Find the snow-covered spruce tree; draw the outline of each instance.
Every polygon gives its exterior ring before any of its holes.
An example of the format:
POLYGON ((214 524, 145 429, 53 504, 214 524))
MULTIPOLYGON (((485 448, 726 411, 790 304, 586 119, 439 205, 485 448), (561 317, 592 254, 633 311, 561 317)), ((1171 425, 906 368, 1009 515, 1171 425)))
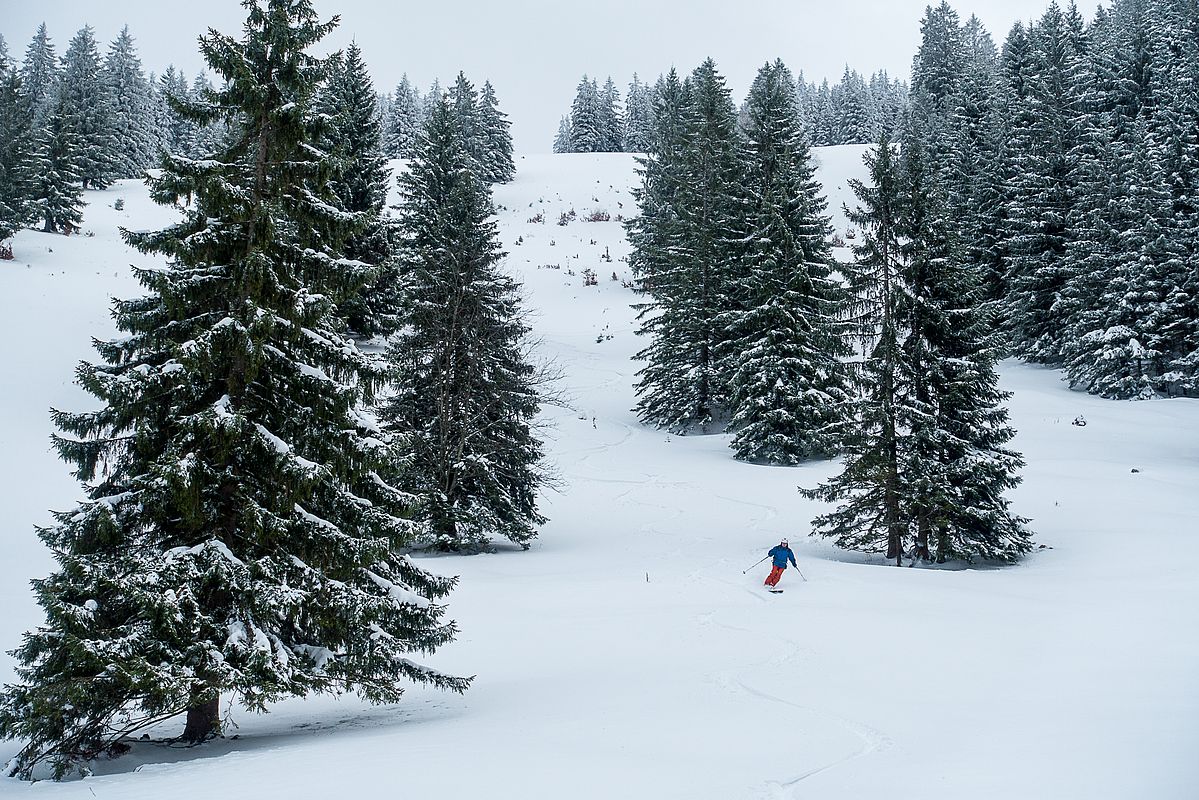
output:
POLYGON ((411 84, 405 72, 394 92, 389 114, 385 121, 385 154, 391 158, 409 158, 413 155, 422 124, 422 105, 419 91, 411 84))
POLYGON ((479 95, 478 113, 479 135, 481 139, 484 158, 482 178, 490 184, 507 183, 514 179, 516 170, 513 158, 513 145, 510 130, 511 123, 499 106, 495 90, 489 81, 485 81, 479 95))
POLYGON ((1080 55, 1078 36, 1070 18, 1054 3, 1027 36, 1031 56, 1022 103, 1026 117, 1015 120, 1008 150, 1010 180, 1005 227, 1007 321, 1011 328, 1014 353, 1027 360, 1047 364, 1061 364, 1062 335, 1070 326, 1056 300, 1069 279, 1064 256, 1069 234, 1066 224, 1073 195, 1071 152, 1078 132, 1074 121, 1072 83, 1080 55))
POLYGON ((629 228, 633 251, 630 262, 652 301, 641 307, 641 333, 653 339, 635 358, 646 361, 636 388, 638 415, 646 422, 677 431, 706 431, 713 425, 727 422, 730 376, 726 333, 717 322, 721 314, 736 308, 735 294, 739 287, 740 243, 745 239, 746 213, 743 184, 743 146, 737 126, 737 113, 723 78, 710 58, 692 72, 686 90, 669 80, 655 113, 658 120, 657 149, 647 164, 641 200, 644 218, 629 228))
POLYGON ((79 165, 79 150, 78 139, 68 119, 64 102, 61 98, 39 135, 33 153, 28 194, 30 217, 43 221, 43 231, 68 233, 82 223, 82 171, 79 165))
POLYGON ((63 70, 59 91, 64 117, 76 139, 78 168, 84 189, 100 189, 108 186, 113 177, 114 145, 113 131, 110 127, 112 108, 110 97, 104 82, 100 56, 93 29, 86 25, 73 38, 63 59, 63 70))
POLYGON ((831 274, 834 264, 829 241, 831 229, 796 106, 794 79, 780 60, 759 70, 747 100, 747 188, 750 195, 749 234, 742 266, 736 309, 721 316, 718 324, 729 332, 728 355, 732 368, 733 449, 739 460, 789 465, 834 454, 838 448, 837 424, 848 397, 842 359, 851 353, 840 321, 842 294, 831 274))
POLYGON ((832 100, 831 88, 827 80, 824 80, 816 93, 814 107, 814 113, 810 119, 809 125, 810 135, 815 146, 829 146, 837 143, 834 136, 835 118, 832 100))
POLYGON ((424 131, 433 108, 438 103, 445 92, 442 88, 438 79, 434 78, 428 90, 421 98, 421 105, 419 117, 419 135, 423 135, 424 131))
POLYGON ((328 156, 332 169, 329 184, 341 208, 358 216, 358 227, 345 242, 342 252, 346 257, 362 263, 347 273, 347 282, 335 288, 338 311, 354 334, 367 337, 390 334, 398 327, 400 298, 399 273, 393 258, 388 223, 384 215, 390 173, 382 149, 382 129, 375 92, 360 49, 352 42, 341 57, 333 59, 324 84, 318 94, 316 108, 323 117, 317 143, 328 156), (361 284, 363 266, 372 271, 366 284, 361 284))
POLYGON ((478 177, 485 180, 487 156, 480 132, 479 97, 473 83, 460 71, 454 83, 447 92, 448 101, 455 118, 455 123, 463 146, 469 158, 469 165, 478 177))
POLYGON ((1150 165, 1145 120, 1140 118, 1135 80, 1121 64, 1130 43, 1118 40, 1106 17, 1100 17, 1089 32, 1089 53, 1077 76, 1075 90, 1079 133, 1071 158, 1074 165, 1074 200, 1067 223, 1070 233, 1065 256, 1069 278, 1059 299, 1071 326, 1064 338, 1063 357, 1071 385, 1108 398, 1152 397, 1156 392, 1156 378, 1164 371, 1165 355, 1155 347, 1161 343, 1147 327, 1158 293, 1144 290, 1157 277, 1153 255, 1176 246, 1177 240, 1163 235, 1156 210, 1166 204, 1167 186, 1150 165))
POLYGON ((190 90, 185 76, 171 65, 158 78, 155 94, 156 110, 163 147, 167 152, 179 155, 187 154, 197 123, 176 112, 169 99, 173 97, 178 101, 185 102, 190 100, 190 90))
POLYGON ((61 71, 53 42, 49 36, 46 24, 42 22, 28 48, 19 72, 28 110, 32 117, 35 131, 43 127, 53 110, 57 94, 61 71))
POLYGON ((657 311, 663 303, 685 289, 686 273, 684 268, 686 245, 683 222, 675 202, 683 190, 686 175, 687 117, 690 112, 689 85, 680 79, 676 70, 672 69, 659 82, 654 95, 654 127, 646 155, 636 160, 642 184, 633 191, 641 213, 626 220, 625 227, 632 248, 629 263, 639 287, 651 300, 638 306, 642 323, 641 334, 655 334, 656 329, 672 320, 657 311))
POLYGON ((653 101, 651 88, 641 81, 635 72, 625 100, 624 135, 622 148, 625 152, 646 153, 650 149, 653 127, 653 101))
POLYGON ((856 71, 851 71, 847 65, 840 83, 834 90, 833 103, 838 142, 844 144, 865 144, 878 140, 880 131, 878 110, 875 106, 873 96, 861 74, 856 71))
POLYGON ((994 325, 981 305, 972 271, 961 260, 934 168, 927 163, 918 134, 908 134, 901 165, 887 140, 866 157, 873 187, 854 181, 852 185, 861 205, 849 216, 863 233, 852 264, 845 267, 854 298, 854 318, 863 336, 863 357, 855 364, 860 394, 846 428, 846 461, 842 473, 805 496, 841 504, 813 522, 813 531, 851 549, 884 553, 899 566, 909 549, 913 558, 1013 561, 1031 548, 1025 520, 1012 514, 1002 492, 1018 483, 1019 455, 1003 447, 1013 435, 1001 404, 1007 396, 996 388, 994 325))
POLYGON ((902 179, 896 150, 884 133, 876 149, 863 156, 868 170, 868 182, 850 180, 859 205, 846 213, 859 232, 852 263, 843 265, 851 296, 848 304, 850 319, 861 342, 862 356, 852 364, 857 392, 848 412, 842 440, 845 462, 841 472, 816 489, 800 489, 804 497, 842 504, 833 511, 815 518, 812 533, 834 539, 843 548, 869 552, 884 551, 887 558, 902 562, 910 525, 908 491, 902 478, 901 438, 913 415, 905 394, 912 377, 902 361, 903 313, 903 256, 901 247, 902 179))
POLYGON ((102 79, 109 97, 109 117, 107 124, 111 139, 110 152, 111 156, 110 171, 114 179, 138 178, 154 162, 163 143, 163 137, 154 127, 150 89, 137 54, 133 39, 127 25, 112 43, 105 59, 102 79))
POLYGON ((621 152, 623 145, 624 121, 621 113, 619 92, 609 75, 599 95, 600 148, 602 152, 621 152))
POLYGON ((602 151, 604 140, 603 124, 599 93, 595 82, 584 75, 579 83, 570 116, 571 144, 571 152, 589 153, 602 151))
POLYGON ((568 153, 573 152, 571 141, 571 130, 569 118, 564 116, 560 120, 559 128, 554 140, 552 148, 553 152, 557 154, 568 153))
POLYGON ((1147 131, 1148 160, 1159 177, 1155 184, 1165 189, 1155 216, 1163 241, 1153 242, 1145 253, 1153 268, 1142 272, 1136 291, 1149 312, 1142 325, 1149 334, 1144 344, 1164 354, 1166 362, 1157 378, 1158 390, 1165 394, 1199 394, 1199 277, 1194 266, 1199 255, 1199 88, 1199 37, 1195 36, 1199 18, 1193 3, 1174 0, 1147 0, 1146 27, 1154 33, 1150 47, 1147 131))
POLYGON ((884 131, 893 138, 898 136, 902 128, 903 120, 909 108, 909 92, 906 84, 898 80, 891 79, 886 71, 880 71, 871 76, 870 87, 877 113, 876 128, 879 135, 867 143, 874 143, 884 131))
POLYGON ((403 195, 399 221, 405 277, 405 322, 388 353, 394 392, 379 408, 387 430, 411 443, 412 451, 403 486, 421 498, 420 513, 433 538, 429 545, 441 550, 476 551, 498 535, 526 548, 545 519, 536 510, 536 494, 545 477, 540 464, 543 449, 530 424, 539 407, 536 370, 526 360, 521 349, 528 331, 519 308, 518 285, 500 271, 500 253, 489 189, 472 171, 456 116, 444 98, 436 104, 410 170, 398 178, 403 195))
MULTIPOLYGON (((382 479, 376 469, 394 458, 360 408, 374 381, 370 362, 335 332, 324 285, 353 267, 336 249, 356 216, 340 210, 321 178, 331 167, 311 143, 312 98, 325 64, 305 52, 336 24, 320 22, 306 0, 250 1, 242 40, 212 32, 201 39, 201 52, 226 82, 213 100, 239 133, 228 149, 201 163, 169 156, 151 190, 165 204, 190 194, 194 200, 183 222, 162 231, 126 235, 140 250, 168 255, 171 266, 138 271, 149 296, 116 304, 115 317, 127 337, 97 344, 105 363, 80 365, 77 379, 104 404, 94 413, 55 412, 57 448, 87 487, 88 499, 39 533, 60 564, 55 574, 34 584, 48 622, 27 635, 18 653, 20 682, 0 694, 0 735, 27 740, 11 770, 28 779, 45 763, 60 777, 100 753, 119 751, 122 736, 186 711, 185 741, 199 742, 220 730, 219 697, 229 692, 255 711, 284 696, 351 690, 374 702, 395 702, 410 679, 461 692, 469 683, 412 662, 413 652, 429 653, 453 637, 436 599, 447 595, 454 581, 426 573, 399 553, 412 541, 415 525, 397 515, 411 499, 382 479)), ((201 118, 215 111, 207 106, 191 109, 201 118)))
POLYGON ((966 51, 963 31, 959 16, 946 0, 942 0, 936 7, 927 6, 921 24, 921 44, 914 59, 911 91, 913 103, 918 109, 917 116, 925 118, 932 127, 928 132, 936 137, 942 134, 952 111, 954 99, 958 93, 963 74, 966 51))
MULTIPOLYGON (((226 148, 235 135, 226 119, 217 113, 196 118, 206 121, 196 123, 194 118, 190 133, 190 138, 183 152, 193 159, 200 160, 217 151, 226 148)), ((197 106, 215 107, 219 102, 219 97, 206 73, 200 72, 192 82, 189 93, 192 103, 197 106)))
POLYGON ((956 219, 964 257, 981 281, 984 298, 992 302, 1004 267, 1001 241, 1003 220, 1006 215, 999 173, 1004 134, 998 87, 998 53, 990 36, 977 18, 971 17, 964 27, 964 47, 963 70, 949 112, 946 129, 946 142, 935 167, 946 191, 951 215, 956 219))
POLYGON ((911 504, 907 510, 914 527, 913 557, 942 563, 950 559, 1013 561, 1031 548, 1026 519, 1012 515, 1003 493, 1019 483, 1020 456, 1004 446, 1014 435, 1002 404, 1011 396, 999 390, 996 364, 999 342, 991 314, 980 294, 976 271, 965 260, 943 189, 938 183, 939 167, 927 158, 921 130, 914 127, 906 134, 902 148, 901 241, 904 287, 900 307, 904 311, 900 362, 907 363, 908 392, 914 412, 900 441, 903 457, 900 476, 911 504))
POLYGON ((30 193, 34 176, 33 165, 35 139, 21 88, 20 76, 15 67, 5 59, 0 61, 0 243, 9 238, 30 219, 30 193))

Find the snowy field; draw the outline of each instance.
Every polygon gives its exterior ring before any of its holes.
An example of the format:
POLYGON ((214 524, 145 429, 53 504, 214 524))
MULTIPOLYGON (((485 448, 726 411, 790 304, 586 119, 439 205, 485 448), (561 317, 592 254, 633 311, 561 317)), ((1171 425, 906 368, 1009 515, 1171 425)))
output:
MULTIPOLYGON (((725 436, 681 438, 643 427, 630 411, 637 349, 624 235, 616 216, 633 213, 634 162, 629 155, 518 156, 518 179, 495 192, 510 268, 523 280, 541 354, 557 362, 572 408, 546 408, 550 452, 564 486, 543 500, 549 522, 531 551, 426 560, 428 567, 462 578, 448 605, 462 635, 427 663, 478 679, 464 697, 414 687, 398 706, 372 707, 346 697, 288 701, 262 717, 231 708, 231 738, 190 751, 147 742, 84 781, 52 785, 0 780, 0 796, 50 798, 454 798, 687 800, 905 798, 1192 799, 1199 795, 1199 638, 1199 403, 1192 401, 1109 402, 1067 390, 1056 372, 1006 362, 1001 370, 1027 466, 1014 510, 1033 520, 1039 549, 1019 566, 1003 569, 901 569, 806 538, 809 520, 821 509, 795 492, 832 474, 830 462, 791 469, 749 466, 732 460, 725 436), (789 537, 807 581, 789 569, 779 596, 761 590, 766 564, 742 574, 783 536, 789 537), (610 222, 583 221, 596 210, 611 214, 610 222), (559 216, 574 209, 577 219, 559 227, 559 216)), ((0 263, 0 334, 5 379, 0 422, 0 493, 5 521, 0 576, 0 647, 8 651, 41 617, 26 583, 53 566, 33 529, 81 497, 77 485, 48 448, 48 408, 84 409, 91 399, 71 383, 75 362, 94 358, 89 337, 113 334, 107 299, 139 292, 127 266, 148 261, 120 244, 117 226, 161 227, 172 214, 150 204, 140 183, 88 193, 84 236, 18 235, 15 261, 0 263)), ((862 175, 860 146, 817 150, 839 232, 849 176, 862 175)), ((1 656, 0 682, 13 679, 13 659, 1 656)), ((16 743, 0 741, 0 762, 15 753, 16 743)))

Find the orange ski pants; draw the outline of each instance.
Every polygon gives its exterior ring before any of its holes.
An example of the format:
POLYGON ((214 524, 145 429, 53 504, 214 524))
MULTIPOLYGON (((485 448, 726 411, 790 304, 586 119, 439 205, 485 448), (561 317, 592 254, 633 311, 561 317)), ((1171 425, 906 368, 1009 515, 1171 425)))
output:
POLYGON ((777 585, 786 567, 774 566, 765 581, 765 585, 773 587, 777 585))

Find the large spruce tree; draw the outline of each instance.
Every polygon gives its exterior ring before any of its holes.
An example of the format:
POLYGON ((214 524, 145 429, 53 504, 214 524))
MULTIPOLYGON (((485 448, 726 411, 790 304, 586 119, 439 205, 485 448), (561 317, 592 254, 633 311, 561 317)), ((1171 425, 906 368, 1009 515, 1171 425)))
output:
POLYGON ((110 170, 112 178, 121 179, 137 178, 154 162, 165 140, 162 134, 154 125, 150 87, 143 70, 127 25, 112 43, 104 62, 103 79, 109 98, 109 118, 106 123, 110 133, 110 170))
POLYGON ((584 74, 577 88, 576 96, 573 102, 570 117, 570 125, 571 139, 570 152, 588 153, 602 151, 604 146, 604 133, 602 103, 595 81, 584 74))
POLYGON ((1025 520, 1011 513, 1003 492, 1018 483, 1019 455, 1005 448, 1012 435, 994 367, 997 354, 991 317, 986 313, 973 271, 963 263, 934 169, 925 158, 920 131, 910 131, 904 143, 902 163, 885 137, 867 159, 871 186, 854 180, 851 185, 861 204, 849 216, 862 232, 853 263, 845 268, 854 297, 851 307, 862 338, 862 357, 855 365, 860 395, 845 429, 847 458, 842 472, 817 489, 803 491, 806 496, 841 504, 813 521, 813 530, 847 548, 882 553, 900 566, 905 556, 941 562, 951 559, 1013 561, 1031 548, 1025 520))
POLYGON ((33 168, 35 141, 31 118, 27 111, 17 67, 5 57, 0 57, 0 243, 7 239, 30 219, 30 191, 34 177, 33 168))
POLYGON ((901 436, 912 415, 903 391, 912 378, 901 357, 903 284, 901 173, 895 148, 884 133, 876 149, 864 156, 869 178, 866 182, 850 180, 859 205, 848 213, 849 221, 857 227, 860 238, 854 245, 854 262, 843 266, 851 294, 848 317, 859 340, 862 355, 853 365, 857 394, 846 416, 843 440, 845 459, 842 471, 817 489, 800 489, 806 497, 840 503, 838 509, 817 518, 812 523, 813 534, 834 538, 839 547, 870 552, 883 551, 888 559, 902 560, 910 521, 907 515, 909 489, 902 480, 901 436))
POLYGON ((343 248, 345 256, 367 266, 370 274, 365 285, 361 285, 361 267, 351 270, 337 292, 339 312, 355 335, 367 337, 390 334, 398 325, 400 294, 398 272, 392 254, 388 220, 383 216, 390 174, 382 148, 383 132, 375 92, 360 49, 352 42, 341 57, 332 61, 325 83, 318 95, 317 106, 324 118, 318 138, 333 167, 329 183, 341 207, 359 216, 358 229, 351 234, 343 248))
POLYGON ((61 97, 38 135, 30 164, 28 190, 28 211, 31 217, 43 221, 43 231, 69 233, 82 223, 82 170, 80 166, 79 141, 69 120, 65 102, 61 97))
POLYGON ((905 483, 915 541, 911 551, 914 558, 942 563, 950 559, 1012 561, 1031 549, 1026 520, 1011 513, 1004 492, 1019 483, 1020 456, 1005 446, 1014 435, 1004 404, 1010 395, 999 390, 995 366, 1000 348, 993 316, 983 298, 977 270, 965 261, 963 247, 935 164, 927 156, 924 133, 917 128, 909 129, 902 148, 901 235, 903 269, 901 362, 906 363, 906 396, 912 410, 902 442, 901 480, 905 483))
POLYGON ((420 498, 419 512, 430 528, 431 546, 445 550, 476 551, 498 535, 526 548, 545 520, 537 510, 537 491, 543 482, 542 447, 530 424, 539 407, 537 372, 522 353, 528 329, 521 312, 517 284, 503 272, 489 188, 471 168, 472 160, 456 114, 443 96, 435 105, 410 170, 398 178, 403 197, 399 217, 406 301, 403 325, 387 355, 392 367, 393 391, 379 411, 390 433, 408 442, 413 452, 402 485, 420 498))
POLYGON ((61 76, 61 71, 54 44, 43 21, 28 47, 19 71, 27 108, 32 118, 35 129, 44 126, 53 110, 61 76))
POLYGON ((653 97, 651 88, 640 81, 638 75, 634 73, 632 82, 629 87, 625 102, 624 133, 622 148, 625 152, 646 153, 651 146, 653 125, 653 97))
POLYGON ((684 89, 674 77, 667 79, 655 111, 658 126, 654 151, 645 167, 645 184, 640 194, 643 216, 630 226, 630 240, 634 250, 629 262, 652 300, 641 306, 641 334, 651 336, 651 343, 636 356, 648 363, 639 373, 637 411, 644 421, 678 431, 706 431, 727 421, 731 371, 728 359, 727 332, 718 325, 719 316, 733 309, 739 285, 741 243, 746 239, 747 207, 742 186, 744 148, 731 95, 711 58, 693 71, 684 89))
POLYGON ((148 296, 116 303, 115 316, 126 337, 97 345, 105 363, 80 365, 77 380, 103 403, 92 413, 55 412, 57 448, 85 484, 88 499, 39 532, 60 568, 34 585, 48 622, 27 635, 18 653, 20 682, 0 694, 0 735, 27 740, 12 772, 30 778, 44 762, 60 777, 145 726, 187 711, 184 739, 196 743, 220 730, 220 696, 230 694, 255 711, 284 696, 351 690, 374 702, 395 702, 409 679, 461 691, 469 682, 427 669, 410 659, 446 643, 454 633, 437 602, 454 583, 417 567, 400 553, 414 539, 415 525, 398 515, 411 499, 384 479, 381 470, 396 459, 360 407, 375 379, 368 361, 336 332, 326 287, 355 267, 338 249, 358 216, 343 210, 325 182, 329 159, 312 145, 313 97, 326 63, 306 53, 336 22, 320 22, 307 0, 245 0, 248 16, 241 40, 213 32, 201 39, 201 51, 225 83, 209 104, 188 111, 201 119, 222 114, 238 134, 229 146, 203 161, 168 158, 151 190, 160 203, 193 197, 183 221, 162 231, 126 235, 140 250, 167 256, 170 265, 137 270, 148 296))
POLYGON ((482 143, 483 158, 482 171, 482 178, 492 184, 508 183, 514 179, 516 172, 513 156, 513 143, 509 128, 511 124, 506 115, 499 107, 499 103, 494 88, 489 81, 485 81, 479 95, 478 115, 479 133, 482 143))
POLYGON ((93 29, 86 25, 72 39, 63 60, 63 71, 59 87, 60 109, 65 123, 69 126, 76 143, 76 160, 84 189, 101 189, 110 184, 113 177, 114 145, 113 131, 111 127, 112 104, 108 88, 105 84, 100 55, 93 29))
POLYGON ((789 465, 838 451, 837 423, 847 397, 842 358, 850 353, 839 322, 841 291, 832 274, 834 262, 829 241, 831 229, 795 103, 796 87, 790 72, 779 60, 761 68, 750 91, 746 111, 748 145, 746 184, 749 195, 749 233, 742 259, 734 310, 721 314, 719 326, 728 331, 728 357, 731 367, 732 446, 738 459, 789 465))
POLYGON ((1067 222, 1074 197, 1072 152, 1079 132, 1073 112, 1072 82, 1081 58, 1079 33, 1071 18, 1054 3, 1029 33, 1029 61, 1024 81, 1020 124, 1015 125, 1008 149, 1008 173, 1012 183, 1005 211, 1007 314, 1015 353, 1030 361, 1054 365, 1062 363, 1062 333, 1069 327, 1057 299, 1068 281, 1065 254, 1069 233, 1067 222))

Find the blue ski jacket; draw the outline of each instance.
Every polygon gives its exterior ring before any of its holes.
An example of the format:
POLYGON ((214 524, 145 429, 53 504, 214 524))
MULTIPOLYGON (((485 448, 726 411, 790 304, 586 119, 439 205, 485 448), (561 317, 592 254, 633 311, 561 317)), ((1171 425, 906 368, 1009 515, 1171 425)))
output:
POLYGON ((785 568, 788 562, 797 567, 794 553, 790 548, 779 545, 773 548, 769 551, 769 555, 773 557, 773 566, 781 568, 785 568))

